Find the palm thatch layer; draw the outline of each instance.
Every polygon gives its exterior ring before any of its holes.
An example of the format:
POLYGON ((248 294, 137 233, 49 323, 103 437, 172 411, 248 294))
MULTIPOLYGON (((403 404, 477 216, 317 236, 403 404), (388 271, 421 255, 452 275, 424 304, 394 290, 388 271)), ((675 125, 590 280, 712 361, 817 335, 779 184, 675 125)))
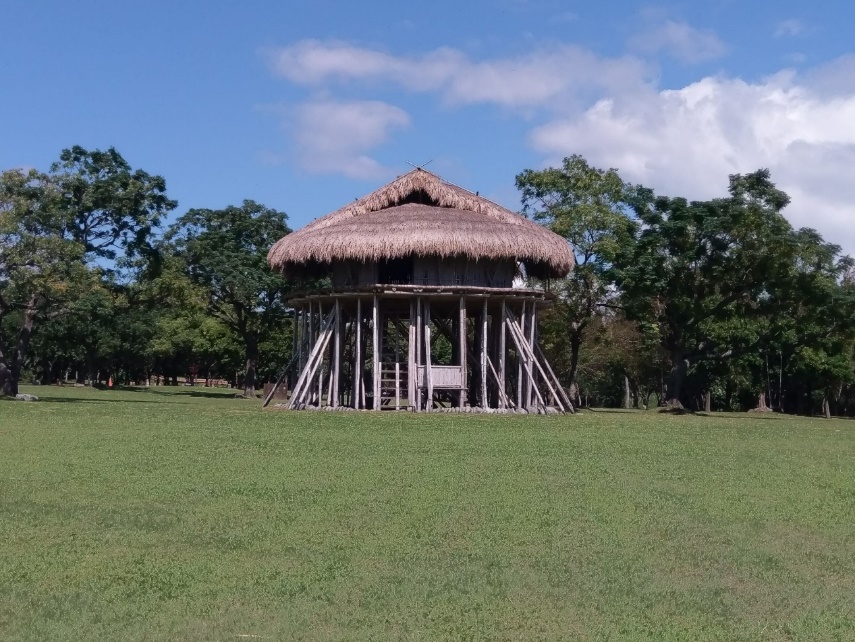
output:
POLYGON ((470 259, 512 259, 524 262, 529 273, 540 276, 564 276, 573 268, 573 254, 563 238, 517 214, 473 193, 444 181, 439 177, 422 169, 416 169, 362 198, 309 224, 300 230, 280 239, 268 252, 268 261, 272 268, 297 276, 313 266, 347 259, 370 262, 409 256, 464 256, 470 259))

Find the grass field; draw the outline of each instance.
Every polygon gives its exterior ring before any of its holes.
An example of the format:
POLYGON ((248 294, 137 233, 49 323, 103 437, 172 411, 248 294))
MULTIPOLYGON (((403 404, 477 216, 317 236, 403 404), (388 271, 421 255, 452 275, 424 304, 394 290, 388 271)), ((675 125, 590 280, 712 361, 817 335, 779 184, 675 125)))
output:
POLYGON ((128 391, 33 388, 41 403, 0 402, 0 640, 855 640, 855 422, 729 415, 675 417, 650 413, 586 412, 573 417, 518 417, 261 411, 258 404, 199 389, 128 391))

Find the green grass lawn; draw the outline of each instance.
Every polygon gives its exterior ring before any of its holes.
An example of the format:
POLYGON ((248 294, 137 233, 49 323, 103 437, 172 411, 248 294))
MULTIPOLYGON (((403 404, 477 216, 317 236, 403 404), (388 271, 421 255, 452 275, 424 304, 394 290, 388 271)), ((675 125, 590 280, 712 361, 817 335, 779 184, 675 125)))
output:
POLYGON ((570 417, 474 416, 260 411, 260 404, 201 389, 126 391, 32 388, 40 403, 0 402, 0 640, 27 640, 855 640, 855 422, 744 415, 668 416, 653 413, 589 412, 570 417))

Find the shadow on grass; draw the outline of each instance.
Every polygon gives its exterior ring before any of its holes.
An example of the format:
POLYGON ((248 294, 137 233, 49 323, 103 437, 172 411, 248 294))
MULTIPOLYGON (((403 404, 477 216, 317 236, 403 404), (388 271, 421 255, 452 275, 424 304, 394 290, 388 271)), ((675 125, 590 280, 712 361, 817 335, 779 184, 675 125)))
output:
POLYGON ((223 399, 234 399, 237 391, 218 392, 210 391, 186 390, 166 391, 135 388, 128 391, 143 392, 156 395, 174 397, 178 397, 182 396, 200 398, 223 399))
MULTIPOLYGON (((169 402, 158 400, 128 399, 127 398, 107 399, 63 397, 39 396, 39 402, 60 403, 93 403, 97 404, 106 403, 167 403, 169 402)), ((174 403, 187 403, 178 401, 174 403)))

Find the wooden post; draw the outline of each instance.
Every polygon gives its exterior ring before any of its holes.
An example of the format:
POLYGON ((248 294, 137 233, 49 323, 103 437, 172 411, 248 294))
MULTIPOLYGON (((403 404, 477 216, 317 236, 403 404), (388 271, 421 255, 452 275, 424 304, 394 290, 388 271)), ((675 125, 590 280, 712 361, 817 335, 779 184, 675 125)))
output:
POLYGON ((340 406, 339 399, 340 378, 341 370, 342 329, 342 318, 340 300, 336 297, 335 302, 336 325, 335 326, 335 344, 334 349, 332 375, 333 379, 332 390, 332 399, 328 401, 334 407, 340 406))
POLYGON ((373 406, 373 410, 380 410, 381 368, 381 363, 382 357, 380 347, 379 306, 379 300, 377 295, 374 295, 373 300, 373 395, 374 393, 373 406))
POLYGON ((355 334, 353 388, 353 407, 357 409, 363 408, 360 397, 363 365, 362 360, 362 304, 361 299, 357 299, 357 308, 355 334))
MULTIPOLYGON (((294 312, 292 324, 292 361, 299 358, 298 328, 299 318, 299 313, 297 307, 294 307, 293 313, 294 312)), ((292 389, 295 382, 294 369, 292 368, 288 375, 288 387, 292 389)))
MULTIPOLYGON (((529 306, 527 329, 528 334, 527 343, 531 354, 533 354, 534 339, 536 322, 535 315, 535 304, 533 300, 529 306)), ((532 394, 535 387, 534 374, 533 371, 527 379, 526 388, 526 393, 527 407, 532 406, 532 394)))
POLYGON ((411 408, 415 408, 416 404, 416 378, 418 374, 416 367, 416 320, 415 301, 410 300, 410 325, 408 329, 409 333, 407 344, 407 405, 411 408))
POLYGON ((431 348, 430 344, 431 338, 431 332, 430 328, 431 320, 430 301, 425 301, 424 306, 424 330, 425 352, 425 370, 426 386, 427 390, 425 408, 426 412, 432 411, 433 397, 433 385, 431 367, 432 367, 431 348))
POLYGON ((467 384, 467 318, 465 297, 461 296, 459 302, 459 330, 458 335, 460 360, 462 381, 461 382, 461 388, 458 403, 460 409, 464 408, 467 384))
MULTIPOLYGON (((317 404, 320 408, 323 404, 323 382, 324 378, 323 357, 323 352, 322 354, 319 368, 317 392, 317 404)), ((320 300, 318 303, 318 333, 316 341, 320 339, 320 322, 323 317, 323 309, 320 300)), ((328 370, 329 368, 329 360, 328 362, 328 370)))
POLYGON ((421 297, 416 297, 416 340, 415 347, 416 383, 415 410, 419 413, 422 409, 422 403, 421 382, 418 378, 418 368, 422 363, 421 355, 422 351, 421 342, 423 333, 422 318, 422 302, 421 297))
MULTIPOLYGON (((524 385, 526 374, 523 365, 523 356, 517 349, 518 363, 517 392, 517 406, 520 408, 528 409, 528 407, 523 396, 524 385)), ((526 306, 526 302, 523 300, 520 316, 520 326, 523 333, 525 328, 526 306)))
POLYGON ((481 372, 481 405, 485 410, 488 406, 487 389, 487 357, 488 341, 487 336, 488 314, 488 300, 485 296, 483 302, 481 324, 482 329, 481 336, 481 352, 480 356, 481 372))
POLYGON ((499 353, 498 357, 499 365, 498 373, 500 394, 500 402, 502 408, 507 408, 507 398, 505 393, 506 377, 506 328, 505 324, 506 312, 506 301, 504 297, 501 300, 501 307, 499 329, 499 353))

